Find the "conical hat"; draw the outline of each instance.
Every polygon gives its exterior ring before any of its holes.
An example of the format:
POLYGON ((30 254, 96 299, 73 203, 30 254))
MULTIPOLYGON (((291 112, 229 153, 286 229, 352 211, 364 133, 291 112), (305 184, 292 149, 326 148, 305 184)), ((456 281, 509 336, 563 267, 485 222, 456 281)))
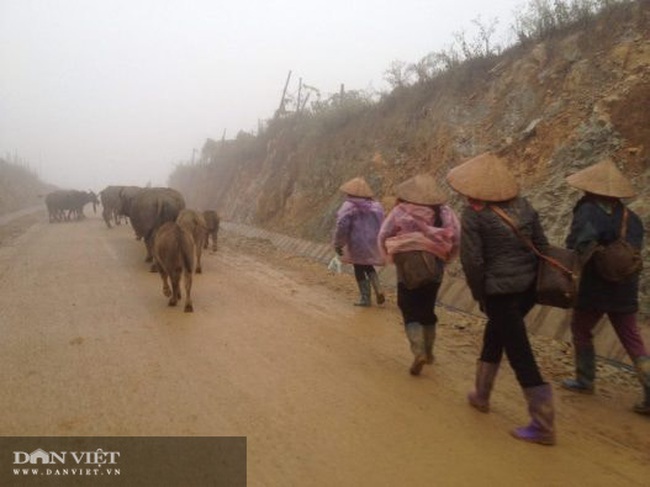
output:
POLYGON ((447 199, 447 195, 442 190, 433 176, 429 174, 419 174, 399 184, 396 188, 396 194, 399 199, 412 203, 423 205, 435 205, 444 203, 447 199))
POLYGON ((372 198, 373 194, 372 190, 365 180, 361 177, 356 177, 346 182, 340 186, 339 190, 351 196, 355 196, 367 198, 372 198))
POLYGON ((617 167, 611 158, 606 158, 598 163, 581 170, 566 178, 567 183, 572 186, 581 190, 599 195, 620 198, 628 198, 636 195, 636 191, 629 179, 627 179, 617 167))
POLYGON ((454 168, 448 173, 447 180, 454 190, 468 197, 483 201, 497 202, 510 200, 519 194, 519 187, 517 182, 503 161, 493 154, 486 152, 471 159, 454 168))

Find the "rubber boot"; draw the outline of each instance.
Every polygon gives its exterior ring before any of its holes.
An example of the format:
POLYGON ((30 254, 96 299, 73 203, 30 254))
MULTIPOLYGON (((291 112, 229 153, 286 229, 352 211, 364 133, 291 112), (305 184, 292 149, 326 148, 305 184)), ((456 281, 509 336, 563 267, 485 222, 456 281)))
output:
POLYGON ((565 389, 585 394, 594 394, 595 366, 595 350, 592 345, 587 347, 574 347, 576 366, 576 379, 565 379, 561 385, 565 389))
POLYGON ((411 350, 414 356, 414 360, 410 368, 410 374, 415 376, 419 375, 426 361, 426 356, 424 334, 424 328, 419 322, 412 322, 406 324, 405 328, 407 337, 409 341, 411 350))
POLYGON ((477 364, 475 384, 475 391, 469 393, 467 397, 471 406, 484 413, 488 413, 490 408, 489 403, 490 396, 499 367, 500 363, 492 363, 479 360, 478 359, 477 364))
POLYGON ((380 305, 385 303, 385 298, 379 278, 378 274, 375 271, 370 274, 370 281, 375 293, 376 299, 377 304, 380 305))
POLYGON ((360 300, 353 304, 356 306, 367 307, 371 306, 371 288, 370 280, 366 279, 362 281, 357 281, 360 293, 360 300))
POLYGON ((645 415, 650 415, 650 357, 644 356, 645 357, 640 357, 635 360, 635 365, 639 379, 642 385, 644 394, 643 400, 634 405, 634 412, 645 415))
POLYGON ((643 400, 636 404, 635 404, 633 409, 635 413, 646 415, 650 415, 650 387, 644 385, 643 389, 644 393, 644 397, 643 400))
POLYGON ((650 387, 650 356, 642 356, 635 359, 634 363, 637 375, 641 383, 645 387, 650 387))
POLYGON ((424 336, 425 353, 426 359, 426 364, 432 364, 435 359, 433 354, 433 350, 435 342, 436 334, 436 325, 426 325, 428 326, 423 326, 424 336))
POLYGON ((552 389, 550 384, 544 384, 539 386, 524 388, 523 391, 528 404, 528 410, 532 420, 528 426, 517 428, 510 432, 516 438, 524 441, 546 445, 554 445, 556 441, 554 429, 554 410, 552 396, 552 389))

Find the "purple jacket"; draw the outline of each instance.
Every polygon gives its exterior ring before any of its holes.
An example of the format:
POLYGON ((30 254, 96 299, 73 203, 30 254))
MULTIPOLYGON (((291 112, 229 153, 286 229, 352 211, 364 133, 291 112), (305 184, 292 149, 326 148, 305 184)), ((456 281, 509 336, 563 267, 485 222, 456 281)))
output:
POLYGON ((378 246, 377 237, 383 220, 384 214, 381 204, 371 199, 348 196, 337 212, 336 228, 333 241, 334 247, 343 247, 342 261, 353 264, 368 265, 384 265, 384 258, 378 246))

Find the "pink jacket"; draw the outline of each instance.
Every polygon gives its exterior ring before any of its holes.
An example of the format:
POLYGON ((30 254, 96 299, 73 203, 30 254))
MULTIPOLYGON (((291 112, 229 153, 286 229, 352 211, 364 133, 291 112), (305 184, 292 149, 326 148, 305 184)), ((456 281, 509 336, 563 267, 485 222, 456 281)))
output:
POLYGON ((391 261, 394 254, 413 250, 422 250, 434 254, 444 262, 448 262, 458 255, 460 240, 460 222, 453 210, 447 205, 438 205, 442 224, 441 228, 434 226, 435 218, 435 211, 433 207, 400 202, 390 213, 381 226, 378 238, 379 246, 391 261))

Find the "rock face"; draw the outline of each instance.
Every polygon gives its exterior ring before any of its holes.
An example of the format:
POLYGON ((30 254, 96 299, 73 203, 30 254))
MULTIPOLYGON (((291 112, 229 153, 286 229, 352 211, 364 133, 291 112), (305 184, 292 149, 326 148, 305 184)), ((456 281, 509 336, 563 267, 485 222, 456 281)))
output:
MULTIPOLYGON (((342 200, 337 187, 345 180, 363 174, 380 200, 390 207, 395 184, 417 173, 431 171, 443 180, 449 168, 485 150, 496 150, 506 159, 522 185, 523 191, 540 213, 551 242, 561 244, 566 236, 573 206, 580 194, 567 186, 564 177, 607 156, 613 157, 639 190, 639 195, 631 204, 650 232, 650 3, 638 2, 625 13, 609 16, 535 44, 514 47, 498 57, 472 60, 425 83, 395 90, 376 103, 362 107, 341 105, 338 109, 318 114, 304 114, 271 121, 266 129, 256 136, 241 135, 235 140, 222 143, 208 142, 203 150, 204 164, 179 168, 170 177, 170 185, 185 193, 189 206, 218 209, 224 218, 320 241, 329 240, 336 210, 342 200)), ((642 311, 650 314, 650 271, 645 270, 642 282, 642 311)), ((453 195, 450 203, 459 208, 459 200, 453 195)), ((646 269, 650 269, 649 253, 645 252, 646 269)))

